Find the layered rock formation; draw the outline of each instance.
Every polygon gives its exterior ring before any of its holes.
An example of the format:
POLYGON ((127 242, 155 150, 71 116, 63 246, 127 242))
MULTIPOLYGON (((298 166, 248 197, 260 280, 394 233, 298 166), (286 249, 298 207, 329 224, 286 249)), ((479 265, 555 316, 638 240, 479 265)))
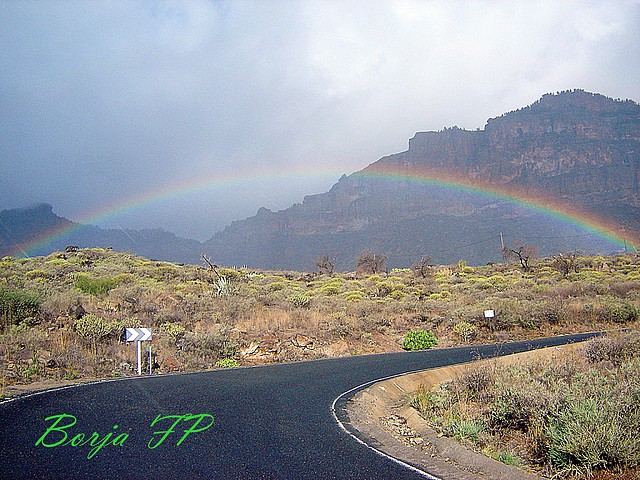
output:
POLYGON ((430 256, 437 263, 450 263, 465 260, 477 264, 501 260, 499 234, 503 233, 508 242, 536 245, 543 256, 563 251, 576 251, 608 253, 622 246, 576 226, 576 222, 523 206, 523 200, 565 211, 575 217, 588 218, 621 238, 629 237, 629 249, 640 229, 640 199, 638 188, 640 157, 640 107, 636 102, 614 100, 600 95, 578 90, 546 95, 530 106, 489 120, 483 130, 467 131, 455 127, 436 132, 418 132, 410 141, 407 151, 382 158, 361 171, 342 178, 327 193, 305 197, 304 202, 277 213, 261 208, 256 216, 233 223, 204 244, 206 252, 219 263, 271 268, 310 270, 319 255, 336 256, 339 269, 353 269, 356 257, 367 249, 389 256, 389 266, 409 266, 422 256, 430 256), (521 201, 508 201, 509 196, 521 201))
POLYGON ((431 257, 434 263, 448 264, 464 260, 472 264, 502 261, 500 233, 509 247, 519 244, 534 245, 543 257, 560 252, 611 253, 640 244, 640 105, 632 101, 614 100, 600 95, 577 90, 547 95, 528 107, 488 120, 484 129, 469 131, 454 127, 437 132, 418 132, 410 139, 408 151, 386 156, 358 172, 343 177, 326 193, 305 197, 302 203, 277 212, 261 208, 254 217, 234 222, 205 243, 181 238, 161 230, 109 230, 79 225, 54 214, 49 204, 0 212, 0 254, 46 254, 69 245, 111 247, 158 259, 200 264, 200 252, 204 252, 217 264, 279 269, 315 270, 315 261, 321 254, 336 259, 337 270, 354 270, 356 258, 366 250, 388 256, 388 267, 409 267, 422 257, 431 257), (576 218, 595 225, 624 242, 607 241, 606 236, 580 226, 576 218))

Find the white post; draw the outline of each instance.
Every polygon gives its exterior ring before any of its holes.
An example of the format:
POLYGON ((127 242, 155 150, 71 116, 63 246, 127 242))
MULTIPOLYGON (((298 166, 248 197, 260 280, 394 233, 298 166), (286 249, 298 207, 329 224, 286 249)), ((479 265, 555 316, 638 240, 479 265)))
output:
POLYGON ((149 344, 148 358, 149 364, 149 375, 152 375, 152 356, 151 345, 151 341, 149 344))
POLYGON ((138 374, 140 377, 141 373, 141 345, 140 347, 141 342, 139 341, 140 340, 136 341, 137 346, 137 350, 138 374))

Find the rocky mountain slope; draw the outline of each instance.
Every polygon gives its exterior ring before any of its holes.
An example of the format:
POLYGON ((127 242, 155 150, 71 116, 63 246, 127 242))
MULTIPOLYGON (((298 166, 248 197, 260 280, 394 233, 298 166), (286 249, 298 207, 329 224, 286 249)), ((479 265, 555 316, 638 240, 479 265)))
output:
POLYGON ((545 95, 532 105, 489 120, 483 130, 469 131, 455 127, 436 132, 419 132, 410 141, 407 151, 385 157, 356 173, 344 177, 327 193, 305 197, 304 202, 277 213, 263 208, 253 217, 233 223, 204 244, 205 251, 219 263, 273 268, 310 270, 319 255, 335 256, 337 267, 346 270, 353 269, 356 257, 367 249, 389 256, 389 266, 408 266, 425 255, 438 263, 451 263, 463 259, 475 264, 501 260, 500 232, 508 245, 525 244, 534 245, 542 256, 564 251, 575 251, 608 253, 623 247, 579 226, 576 221, 543 212, 550 205, 572 216, 602 226, 620 238, 629 238, 629 249, 640 229, 640 198, 638 188, 640 157, 640 105, 632 101, 620 101, 580 90, 545 95), (533 202, 538 208, 524 207, 523 199, 533 202))
POLYGON ((187 263, 200 263, 199 257, 201 246, 200 242, 182 238, 160 229, 145 229, 141 230, 123 229, 103 229, 95 226, 78 224, 55 214, 51 205, 43 203, 23 208, 0 211, 0 258, 7 255, 31 256, 48 254, 55 251, 63 250, 70 245, 82 247, 111 247, 117 251, 132 252, 150 258, 187 263))
POLYGON ((501 240, 508 246, 534 245, 542 257, 562 252, 607 253, 634 248, 640 241, 640 105, 578 90, 546 95, 531 105, 489 120, 483 129, 469 131, 454 127, 435 132, 417 132, 406 151, 384 157, 360 171, 341 178, 328 192, 305 197, 303 202, 276 213, 262 207, 255 216, 234 222, 203 244, 162 230, 110 230, 76 224, 55 214, 50 204, 0 212, 0 256, 24 253, 41 256, 74 244, 83 247, 111 247, 156 259, 199 264, 202 251, 220 265, 274 269, 315 270, 315 260, 322 255, 334 258, 337 270, 354 270, 356 258, 366 250, 388 256, 387 267, 408 267, 423 257, 430 257, 434 263, 447 264, 464 260, 474 265, 502 261, 501 240), (615 242, 576 221, 598 226, 624 242, 615 242))

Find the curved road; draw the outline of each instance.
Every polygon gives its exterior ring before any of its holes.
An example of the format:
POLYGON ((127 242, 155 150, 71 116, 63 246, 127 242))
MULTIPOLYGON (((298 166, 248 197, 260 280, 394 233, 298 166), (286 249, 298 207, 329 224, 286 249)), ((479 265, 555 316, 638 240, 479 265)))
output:
MULTIPOLYGON (((499 345, 351 357, 179 375, 147 377, 97 383, 45 392, 0 404, 0 479, 125 479, 129 478, 180 479, 425 479, 423 475, 381 456, 353 439, 341 429, 332 414, 332 403, 343 392, 375 379, 417 370, 440 367, 484 357, 519 352, 534 348, 584 340, 587 334, 499 345)), ((340 418, 343 405, 337 404, 336 413, 340 418)))

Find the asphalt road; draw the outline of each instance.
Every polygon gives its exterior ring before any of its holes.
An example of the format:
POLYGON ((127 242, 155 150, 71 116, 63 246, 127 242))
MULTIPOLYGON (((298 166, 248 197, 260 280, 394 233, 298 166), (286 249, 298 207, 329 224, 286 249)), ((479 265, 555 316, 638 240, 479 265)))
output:
MULTIPOLYGON (((342 393, 372 380, 408 372, 466 362, 481 356, 514 353, 534 348, 582 340, 584 335, 500 345, 352 357, 179 375, 147 377, 97 383, 32 395, 0 404, 0 479, 146 479, 416 479, 424 476, 375 453, 342 430, 333 416, 332 403, 342 393)), ((339 402, 335 410, 340 418, 343 402, 339 402)))

